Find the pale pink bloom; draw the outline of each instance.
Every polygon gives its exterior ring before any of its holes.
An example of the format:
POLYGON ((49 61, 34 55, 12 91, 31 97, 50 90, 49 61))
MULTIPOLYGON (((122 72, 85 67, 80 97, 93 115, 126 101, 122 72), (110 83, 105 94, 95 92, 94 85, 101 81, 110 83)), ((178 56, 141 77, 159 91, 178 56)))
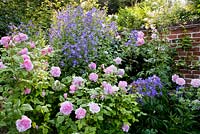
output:
POLYGON ((137 46, 140 46, 144 44, 144 39, 142 38, 138 38, 136 42, 137 46))
POLYGON ((89 76, 89 80, 94 81, 92 82, 97 82, 98 78, 98 74, 94 73, 91 73, 89 76))
POLYGON ((7 48, 9 45, 9 41, 10 43, 11 37, 9 36, 5 36, 1 38, 0 43, 1 44, 5 47, 7 48))
POLYGON ((19 34, 14 36, 13 39, 16 43, 20 43, 21 41, 25 41, 29 38, 28 37, 26 34, 20 33, 19 34))
POLYGON ((176 84, 180 85, 181 86, 185 85, 186 82, 185 81, 183 78, 177 78, 176 80, 176 84))
POLYGON ((63 94, 63 95, 66 100, 68 94, 66 93, 63 94))
POLYGON ((31 128, 31 122, 32 124, 31 118, 30 120, 27 116, 23 115, 22 118, 17 120, 16 123, 17 130, 20 132, 23 132, 31 128))
POLYGON ((119 39, 121 39, 121 37, 122 36, 118 35, 114 38, 119 39))
POLYGON ((117 68, 113 65, 110 66, 105 69, 104 70, 105 74, 109 74, 117 72, 117 68))
POLYGON ((22 67, 26 69, 27 71, 31 71, 33 68, 34 67, 31 61, 32 60, 27 59, 25 60, 24 61, 22 67))
POLYGON ((55 66, 51 67, 51 68, 50 72, 53 77, 60 77, 61 73, 61 71, 59 67, 53 67, 55 66))
POLYGON ((127 85, 127 82, 125 81, 119 81, 118 86, 119 88, 126 89, 127 85))
POLYGON ((79 108, 75 110, 76 117, 77 119, 81 119, 85 117, 86 115, 86 110, 80 107, 81 108, 79 108))
POLYGON ((67 115, 71 114, 71 113, 73 109, 73 104, 70 102, 68 101, 64 101, 66 102, 61 103, 60 111, 62 114, 67 115))
POLYGON ((101 66, 102 69, 105 69, 105 65, 103 63, 101 66))
POLYGON ((115 92, 119 90, 119 86, 118 88, 115 84, 113 87, 112 85, 112 90, 115 92))
POLYGON ((117 65, 121 64, 122 60, 121 58, 117 57, 117 58, 113 60, 117 65))
POLYGON ((44 48, 41 50, 41 54, 45 56, 46 55, 48 54, 48 49, 44 48))
POLYGON ((30 44, 30 48, 35 48, 35 44, 32 40, 29 44, 30 44))
POLYGON ((31 90, 28 88, 27 87, 24 91, 25 96, 26 95, 31 93, 31 90))
POLYGON ((77 90, 78 90, 78 87, 75 85, 70 85, 70 91, 68 92, 73 93, 77 90))
POLYGON ((122 130, 125 132, 128 132, 129 130, 129 125, 125 124, 122 126, 122 130))
POLYGON ((43 97, 47 94, 46 93, 43 89, 42 93, 42 97, 43 97))
POLYGON ((192 79, 191 82, 192 87, 196 87, 196 88, 200 87, 200 79, 192 79))
POLYGON ((152 39, 156 39, 157 38, 157 34, 153 33, 151 36, 152 39))
POLYGON ((0 69, 3 69, 7 67, 2 63, 4 62, 0 62, 0 69))
POLYGON ((28 49, 27 48, 23 48, 22 50, 18 52, 18 54, 23 55, 27 55, 28 53, 28 49))
POLYGON ((100 108, 98 104, 93 102, 91 102, 87 105, 89 106, 89 111, 90 109, 91 113, 94 113, 92 114, 100 112, 100 108))
POLYGON ((93 95, 90 96, 91 99, 93 99, 97 97, 94 93, 93 95))
POLYGON ((83 84, 84 80, 82 77, 74 77, 72 82, 72 86, 73 85, 81 86, 83 84))
POLYGON ((173 75, 172 76, 172 81, 175 82, 176 82, 176 79, 180 77, 179 76, 175 74, 173 75))
POLYGON ((144 33, 141 31, 140 30, 137 34, 138 38, 144 38, 144 33))
POLYGON ((96 68, 96 64, 93 62, 91 62, 88 66, 91 70, 95 70, 96 68))
POLYGON ((30 57, 28 55, 24 54, 25 55, 21 55, 24 61, 25 60, 30 60, 30 57))
POLYGON ((107 94, 112 94, 116 91, 114 91, 112 85, 108 83, 104 83, 103 85, 104 89, 104 93, 107 94))
POLYGON ((125 72, 124 69, 118 69, 117 75, 122 76, 126 73, 125 72))

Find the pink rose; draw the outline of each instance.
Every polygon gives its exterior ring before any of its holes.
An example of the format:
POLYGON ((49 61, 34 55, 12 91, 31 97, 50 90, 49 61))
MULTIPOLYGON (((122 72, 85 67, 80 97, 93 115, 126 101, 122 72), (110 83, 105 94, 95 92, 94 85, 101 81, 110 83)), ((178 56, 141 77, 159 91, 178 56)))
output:
POLYGON ((105 74, 109 74, 117 72, 117 68, 113 65, 110 66, 105 69, 104 70, 105 74))
POLYGON ((79 119, 81 119, 85 117, 86 115, 86 110, 80 107, 81 108, 76 109, 75 114, 76 114, 76 118, 79 119))
POLYGON ((104 82, 103 81, 102 85, 104 88, 104 93, 107 94, 112 94, 116 91, 114 91, 112 85, 108 83, 104 82))
POLYGON ((1 44, 6 48, 8 48, 10 40, 11 40, 11 37, 9 36, 5 36, 1 38, 0 43, 1 44))
POLYGON ((196 88, 200 87, 200 79, 192 79, 191 82, 192 87, 196 87, 196 88))
POLYGON ((156 39, 157 38, 157 34, 153 33, 151 36, 152 39, 156 39))
POLYGON ((172 81, 175 82, 176 82, 176 79, 180 77, 179 76, 175 74, 173 75, 172 76, 172 81))
POLYGON ((60 111, 62 114, 67 115, 71 114, 71 113, 73 109, 73 104, 70 102, 68 101, 64 101, 66 102, 61 103, 60 111))
POLYGON ((42 97, 43 97, 47 94, 46 93, 43 89, 42 93, 42 97))
POLYGON ((122 130, 125 132, 128 132, 129 130, 129 125, 125 124, 122 126, 122 130))
POLYGON ((92 82, 97 82, 98 78, 98 74, 94 73, 91 73, 89 76, 89 80, 94 81, 92 82))
POLYGON ((75 85, 70 85, 70 91, 68 92, 73 93, 77 90, 78 90, 78 87, 75 85))
POLYGON ((24 61, 25 60, 30 60, 30 57, 28 55, 24 54, 25 55, 21 55, 24 61))
POLYGON ((124 69, 118 69, 117 75, 118 75, 122 77, 125 73, 124 69))
POLYGON ((28 37, 26 34, 20 33, 19 34, 14 36, 13 39, 16 43, 20 43, 21 41, 25 41, 29 38, 28 37))
POLYGON ((25 60, 24 61, 22 67, 26 69, 27 71, 31 71, 33 68, 34 67, 31 61, 32 60, 27 59, 25 60))
POLYGON ((122 60, 121 58, 117 57, 117 58, 113 60, 117 65, 121 64, 122 60))
POLYGON ((137 34, 138 38, 144 38, 144 33, 141 31, 140 30, 137 34))
POLYGON ((45 56, 47 53, 48 55, 48 49, 44 48, 41 50, 41 54, 45 56))
POLYGON ((27 55, 28 53, 28 49, 27 48, 23 48, 19 53, 18 51, 18 54, 23 55, 27 55))
POLYGON ((74 77, 72 83, 72 85, 81 86, 83 84, 84 80, 82 77, 74 77))
POLYGON ((25 96, 26 95, 31 93, 31 90, 28 88, 27 87, 24 91, 25 96))
POLYGON ((55 66, 51 67, 51 68, 50 72, 53 77, 60 77, 61 73, 61 71, 59 67, 53 67, 55 66))
POLYGON ((53 52, 53 47, 49 46, 48 45, 47 50, 49 54, 53 52))
POLYGON ((176 80, 176 84, 180 85, 181 86, 185 85, 186 82, 185 81, 183 78, 177 78, 176 80))
POLYGON ((100 112, 100 108, 98 104, 93 102, 91 102, 88 104, 89 108, 89 109, 93 114, 96 113, 100 112))
POLYGON ((31 119, 30 119, 26 116, 23 115, 22 118, 17 120, 16 123, 17 130, 20 132, 23 132, 29 129, 30 127, 31 129, 31 123, 32 123, 31 119))
POLYGON ((118 86, 119 88, 126 89, 127 85, 127 82, 125 81, 119 81, 118 86))
POLYGON ((30 48, 35 48, 35 44, 32 40, 29 44, 30 44, 30 48))
POLYGON ((137 46, 140 46, 144 44, 144 39, 142 38, 138 38, 136 42, 137 46))
POLYGON ((93 62, 91 62, 88 66, 91 70, 95 70, 96 68, 96 64, 93 62))

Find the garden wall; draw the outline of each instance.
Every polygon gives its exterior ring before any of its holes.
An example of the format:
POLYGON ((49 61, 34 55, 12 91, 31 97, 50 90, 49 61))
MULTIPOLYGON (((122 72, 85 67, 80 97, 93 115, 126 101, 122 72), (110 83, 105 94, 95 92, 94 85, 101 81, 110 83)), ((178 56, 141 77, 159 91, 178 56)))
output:
POLYGON ((175 62, 179 67, 179 70, 183 77, 186 79, 187 83, 189 83, 191 79, 198 78, 200 78, 200 35, 200 24, 189 24, 191 25, 178 26, 170 27, 169 30, 168 40, 172 43, 172 46, 178 46, 180 47, 176 49, 178 55, 175 58, 174 56, 175 62))

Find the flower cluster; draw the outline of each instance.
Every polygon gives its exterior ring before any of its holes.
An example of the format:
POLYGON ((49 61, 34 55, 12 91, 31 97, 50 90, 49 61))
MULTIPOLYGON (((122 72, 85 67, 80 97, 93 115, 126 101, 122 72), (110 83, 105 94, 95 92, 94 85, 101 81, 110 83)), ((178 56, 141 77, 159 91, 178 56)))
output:
POLYGON ((125 44, 126 46, 130 46, 134 44, 137 46, 141 46, 145 43, 144 38, 144 33, 141 31, 134 30, 130 33, 129 38, 129 39, 125 44))
POLYGON ((110 23, 106 21, 106 19, 105 12, 94 8, 91 10, 85 13, 81 7, 71 8, 73 7, 68 7, 67 9, 59 12, 58 13, 56 17, 56 23, 51 26, 49 37, 50 37, 50 42, 52 45, 56 45, 61 46, 63 57, 61 60, 62 66, 69 65, 71 64, 64 64, 70 62, 74 66, 78 65, 81 62, 87 62, 90 60, 89 57, 97 57, 97 49, 98 45, 102 45, 98 42, 108 39, 106 38, 112 38, 111 34, 115 34, 117 29, 116 28, 115 23, 110 23))
POLYGON ((82 86, 82 85, 84 81, 85 80, 81 77, 74 77, 71 85, 70 86, 70 93, 75 93, 76 89, 77 91, 79 87, 82 86))
POLYGON ((132 83, 133 89, 134 87, 137 91, 138 92, 143 95, 148 96, 149 96, 153 97, 157 95, 161 95, 162 93, 163 92, 157 90, 160 90, 162 87, 162 82, 161 82, 159 77, 155 75, 151 77, 149 77, 146 79, 144 79, 140 78, 132 83))

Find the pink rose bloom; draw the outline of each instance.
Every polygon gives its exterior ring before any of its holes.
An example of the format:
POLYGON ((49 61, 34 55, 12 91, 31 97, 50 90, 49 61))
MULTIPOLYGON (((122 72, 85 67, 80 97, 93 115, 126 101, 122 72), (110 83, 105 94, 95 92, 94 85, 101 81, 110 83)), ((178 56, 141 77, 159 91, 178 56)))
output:
POLYGON ((7 48, 9 45, 9 41, 10 43, 11 37, 9 36, 5 36, 1 38, 0 43, 1 44, 5 47, 7 48))
POLYGON ((43 97, 47 94, 46 93, 43 89, 42 93, 42 97, 43 97))
POLYGON ((24 91, 25 96, 26 95, 31 93, 31 90, 28 88, 27 87, 24 91))
POLYGON ((113 65, 110 66, 105 69, 104 70, 105 74, 109 74, 117 72, 117 68, 113 65))
POLYGON ((126 73, 125 72, 124 69, 118 69, 117 75, 122 76, 126 73))
POLYGON ((27 48, 23 48, 18 54, 23 55, 27 55, 28 53, 28 49, 27 48))
POLYGON ((0 62, 0 69, 3 69, 7 67, 2 63, 4 62, 0 62))
POLYGON ((138 38, 136 42, 137 46, 141 46, 142 45, 145 43, 143 38, 138 38))
POLYGON ((53 52, 53 47, 52 46, 48 46, 47 51, 49 54, 53 52))
POLYGON ((112 85, 108 83, 104 83, 103 85, 104 89, 104 93, 107 94, 112 94, 116 91, 114 91, 112 85))
POLYGON ((117 58, 113 60, 117 65, 121 64, 122 60, 121 58, 117 57, 117 58))
POLYGON ((66 100, 68 94, 66 93, 63 94, 63 95, 66 100))
POLYGON ((98 74, 94 73, 91 73, 89 76, 89 80, 94 81, 92 82, 97 82, 98 78, 98 74))
POLYGON ((127 87, 127 82, 125 81, 120 81, 119 80, 118 87, 124 89, 127 87))
POLYGON ((44 48, 41 50, 41 54, 45 56, 46 55, 48 54, 48 49, 44 48))
POLYGON ((22 67, 26 69, 27 71, 31 71, 33 68, 34 67, 31 61, 32 60, 27 59, 25 60, 24 61, 22 67))
POLYGON ((176 80, 176 84, 180 85, 181 86, 185 85, 186 82, 185 81, 183 78, 177 78, 176 80))
POLYGON ((61 73, 61 71, 59 67, 53 67, 55 66, 51 67, 51 68, 50 72, 53 77, 60 77, 61 73))
POLYGON ((89 108, 89 109, 93 114, 96 113, 100 112, 100 108, 98 104, 93 102, 91 102, 88 104, 89 108))
POLYGON ((71 114, 71 113, 73 109, 73 104, 70 102, 68 101, 64 101, 66 102, 61 103, 60 111, 62 114, 67 115, 71 114))
POLYGON ((35 44, 32 40, 30 43, 30 48, 35 48, 35 44))
POLYGON ((17 120, 16 123, 17 130, 20 132, 23 132, 31 128, 31 123, 32 123, 31 119, 30 119, 26 116, 23 115, 22 118, 17 120))
POLYGON ((144 33, 141 31, 140 30, 137 34, 138 38, 144 38, 144 33))
POLYGON ((129 130, 129 125, 125 124, 122 126, 122 130, 125 132, 128 132, 129 130))
POLYGON ((176 82, 176 79, 180 77, 179 76, 175 74, 173 75, 172 76, 172 81, 175 82, 176 82))
POLYGON ((29 38, 28 37, 26 34, 20 33, 19 34, 14 36, 13 39, 15 42, 20 43, 21 41, 25 41, 29 38))
POLYGON ((200 87, 200 79, 192 79, 191 82, 192 87, 196 87, 196 88, 200 87))
POLYGON ((76 114, 76 118, 79 119, 81 119, 85 117, 86 115, 86 110, 80 107, 81 108, 76 109, 75 114, 76 114))
POLYGON ((96 64, 93 62, 91 62, 88 66, 91 70, 95 70, 96 68, 96 64))
POLYGON ((151 36, 152 39, 156 39, 157 38, 157 34, 153 33, 151 36))
POLYGON ((28 55, 24 54, 25 55, 21 55, 24 61, 25 60, 30 60, 30 57, 28 55))
POLYGON ((75 85, 70 85, 70 91, 68 92, 73 93, 77 90, 78 90, 78 87, 75 85))
POLYGON ((74 77, 72 83, 72 85, 81 86, 83 84, 84 80, 82 77, 74 77))

